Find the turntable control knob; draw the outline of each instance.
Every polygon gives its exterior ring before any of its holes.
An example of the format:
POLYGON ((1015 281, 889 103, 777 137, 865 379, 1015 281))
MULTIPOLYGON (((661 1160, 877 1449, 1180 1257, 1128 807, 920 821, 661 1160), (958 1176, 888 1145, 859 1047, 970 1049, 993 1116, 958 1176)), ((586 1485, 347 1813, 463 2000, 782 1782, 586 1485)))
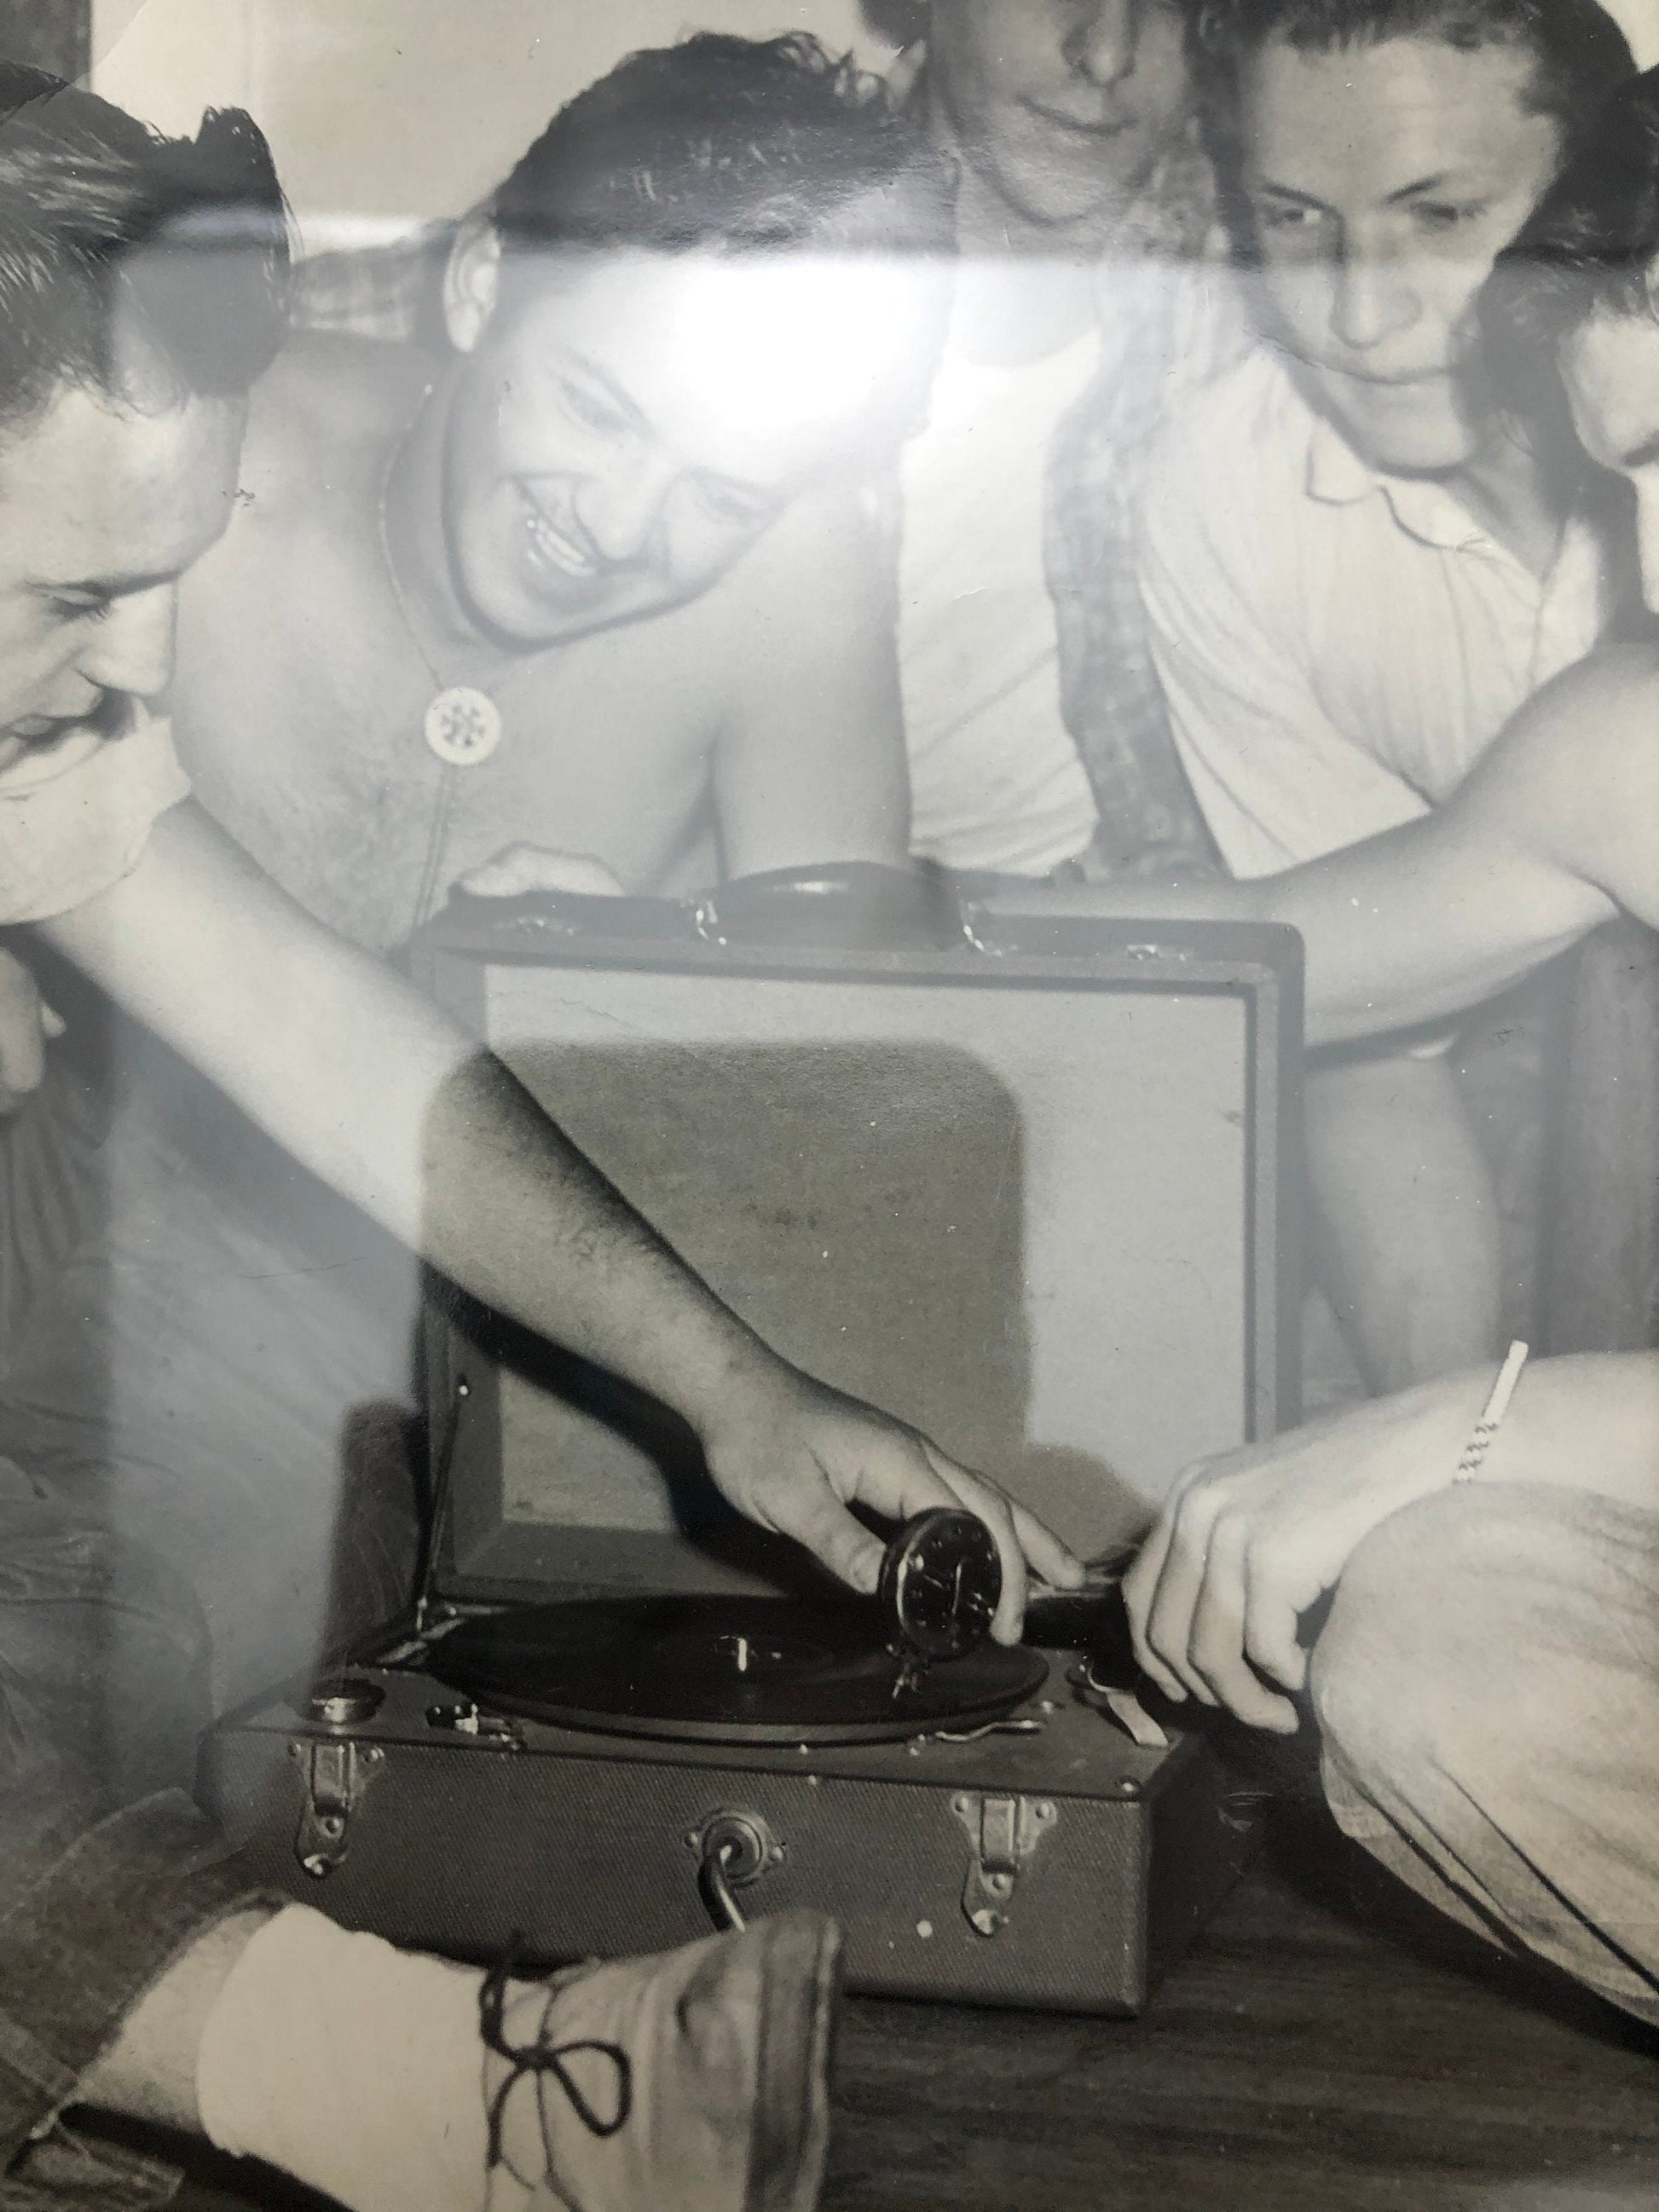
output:
POLYGON ((1001 1561, 990 1531, 977 1516, 961 1510, 939 1507, 908 1522, 886 1547, 878 1586, 878 1597, 890 1630, 901 1650, 930 1661, 963 1656, 980 1645, 988 1636, 1001 1592, 1001 1561))

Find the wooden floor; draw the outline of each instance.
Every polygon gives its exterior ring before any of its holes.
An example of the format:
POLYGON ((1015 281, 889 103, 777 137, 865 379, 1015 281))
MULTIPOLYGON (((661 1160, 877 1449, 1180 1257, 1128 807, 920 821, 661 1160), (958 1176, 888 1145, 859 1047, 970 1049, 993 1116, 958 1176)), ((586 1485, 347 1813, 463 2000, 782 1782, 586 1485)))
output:
MULTIPOLYGON (((845 2003, 838 2057, 837 2118, 823 2212, 1654 2212, 1659 2206, 1659 2033, 1503 1961, 1416 1906, 1304 1810, 1279 1819, 1277 1841, 1135 2022, 1109 2022, 865 2000, 845 2003)), ((327 2212, 322 2203, 267 2178, 256 2197, 249 2169, 209 2159, 187 2182, 178 2212, 327 2212)))
POLYGON ((848 2005, 839 2056, 840 2111, 824 2210, 828 2212, 1651 2212, 1659 2203, 1659 2034, 1489 1956, 1482 1944, 1432 1920, 1331 1837, 1297 1831, 1247 1879, 1136 2023, 1085 2021, 863 2001, 848 2005))

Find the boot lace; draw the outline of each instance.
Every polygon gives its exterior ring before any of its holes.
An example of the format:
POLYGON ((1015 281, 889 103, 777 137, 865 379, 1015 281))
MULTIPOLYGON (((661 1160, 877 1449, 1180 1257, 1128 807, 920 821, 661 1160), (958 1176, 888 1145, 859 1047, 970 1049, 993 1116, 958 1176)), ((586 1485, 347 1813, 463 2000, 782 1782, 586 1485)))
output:
POLYGON ((488 2167, 490 2171, 504 2162, 502 2142, 506 2104, 520 2080, 533 2077, 545 2132, 546 2084, 550 2078, 563 2094, 581 2125, 599 2140, 613 2137, 628 2123, 632 2106, 632 2065, 627 2052, 613 2042, 587 2039, 555 2045, 548 2041, 548 2029, 557 1995, 571 1977, 557 1977, 549 1988, 534 2041, 514 2045, 507 2039, 504 2016, 508 1985, 516 1978, 526 1951, 525 1938, 515 1934, 501 1958, 485 1976, 479 1990, 480 2033, 486 2047, 508 2064, 509 2071, 489 2100, 488 2167), (572 2073, 568 2062, 580 2054, 597 2054, 610 2061, 615 2075, 614 2112, 608 2116, 597 2109, 572 2073))

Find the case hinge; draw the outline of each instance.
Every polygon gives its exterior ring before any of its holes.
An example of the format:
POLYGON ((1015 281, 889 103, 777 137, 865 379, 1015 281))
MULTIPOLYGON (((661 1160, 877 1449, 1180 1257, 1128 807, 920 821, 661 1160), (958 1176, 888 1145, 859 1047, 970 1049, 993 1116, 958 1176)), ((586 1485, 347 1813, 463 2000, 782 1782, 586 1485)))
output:
POLYGON ((951 1810, 969 1835, 970 1850, 961 1905, 969 1925, 982 1937, 994 1937, 1006 1923, 1018 1878, 1042 1838, 1058 1820, 1058 1808, 1051 1800, 961 1791, 951 1799, 951 1810))
POLYGON ((384 1764, 384 1750, 349 1741, 295 1741, 289 1743, 289 1756, 302 1766, 305 1795, 295 1843, 295 1854, 306 1872, 319 1880, 332 1873, 348 1854, 349 1822, 374 1773, 384 1764))

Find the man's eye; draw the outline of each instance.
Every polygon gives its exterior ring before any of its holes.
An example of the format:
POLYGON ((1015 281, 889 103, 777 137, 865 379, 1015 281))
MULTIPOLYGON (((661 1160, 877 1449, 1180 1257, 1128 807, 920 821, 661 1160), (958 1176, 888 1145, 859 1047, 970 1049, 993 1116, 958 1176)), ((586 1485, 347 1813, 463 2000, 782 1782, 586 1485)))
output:
POLYGON ((625 419, 612 404, 593 392, 574 383, 562 382, 559 387, 560 398, 567 410, 579 425, 597 433, 612 433, 628 427, 625 419))
POLYGON ((107 617, 112 603, 106 596, 89 593, 61 593, 53 595, 51 603, 54 614, 64 622, 99 621, 107 617))
POLYGON ((774 503, 762 495, 704 481, 698 485, 699 495, 705 507, 719 521, 737 527, 761 527, 775 513, 774 503))
POLYGON ((1448 231, 1474 219, 1485 210, 1480 206, 1466 204, 1419 202, 1414 204, 1413 212, 1419 227, 1431 231, 1448 231))
POLYGON ((1285 203, 1267 203, 1257 205, 1257 219, 1263 230, 1280 234, 1302 234, 1310 235, 1316 232, 1322 220, 1320 210, 1285 203))

